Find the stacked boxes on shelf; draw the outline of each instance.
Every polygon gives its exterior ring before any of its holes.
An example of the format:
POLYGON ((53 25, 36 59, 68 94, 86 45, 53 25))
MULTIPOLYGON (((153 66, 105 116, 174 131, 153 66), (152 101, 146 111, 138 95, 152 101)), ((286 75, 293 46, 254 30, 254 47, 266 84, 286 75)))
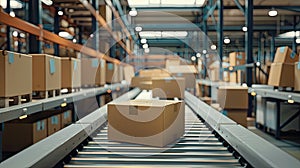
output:
POLYGON ((106 66, 106 82, 110 84, 116 83, 120 82, 119 73, 120 75, 119 70, 119 65, 115 63, 107 63, 106 66))
POLYGON ((61 59, 61 73, 62 71, 61 78, 61 88, 66 89, 80 88, 81 86, 81 64, 80 60, 75 58, 70 58, 64 57, 62 58, 61 59))
POLYGON ((81 61, 81 84, 83 87, 90 86, 102 86, 106 83, 105 79, 106 80, 105 76, 106 64, 105 60, 96 58, 82 58, 81 61))
POLYGON ((153 98, 157 97, 165 99, 171 99, 175 97, 182 99, 184 99, 185 83, 185 79, 183 78, 174 78, 168 77, 170 78, 152 79, 152 96, 153 98))
POLYGON ((270 85, 280 87, 294 87, 295 67, 294 69, 295 63, 299 61, 299 56, 290 49, 291 48, 285 47, 278 47, 275 56, 274 61, 271 65, 270 73, 269 76, 268 85, 270 85))
POLYGON ((177 77, 181 77, 185 78, 185 87, 188 88, 194 89, 196 86, 196 74, 198 74, 198 72, 194 65, 180 65, 178 66, 170 66, 168 70, 173 76, 177 77))
MULTIPOLYGON (((245 54, 244 52, 233 52, 229 54, 229 62, 230 66, 234 66, 243 65, 246 63, 245 54)), ((236 83, 240 83, 244 81, 244 78, 245 76, 241 70, 236 71, 238 72, 230 72, 229 79, 230 82, 236 83)))
POLYGON ((8 98, 12 97, 16 98, 17 102, 13 104, 20 104, 22 100, 22 96, 27 96, 27 101, 31 101, 32 85, 32 56, 17 53, 8 51, 4 51, 0 50, 0 107, 8 107, 10 102, 8 98))
POLYGON ((247 127, 247 119, 248 99, 248 89, 247 87, 235 86, 220 86, 218 89, 217 97, 217 101, 220 105, 223 114, 227 116, 241 125, 247 127))

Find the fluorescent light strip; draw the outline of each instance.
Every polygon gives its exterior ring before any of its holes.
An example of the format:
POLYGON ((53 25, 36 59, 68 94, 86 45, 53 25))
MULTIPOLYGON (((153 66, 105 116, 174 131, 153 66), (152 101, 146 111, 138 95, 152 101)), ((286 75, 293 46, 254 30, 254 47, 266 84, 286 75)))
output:
POLYGON ((143 7, 147 6, 150 7, 168 7, 183 6, 200 7, 204 6, 206 0, 183 0, 185 1, 179 0, 128 0, 128 3, 130 7, 143 7))

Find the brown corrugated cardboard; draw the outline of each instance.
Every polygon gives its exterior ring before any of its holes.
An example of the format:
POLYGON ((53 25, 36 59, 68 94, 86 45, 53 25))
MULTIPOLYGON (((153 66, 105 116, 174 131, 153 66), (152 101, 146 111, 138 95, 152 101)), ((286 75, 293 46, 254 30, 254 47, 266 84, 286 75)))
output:
POLYGON ((195 88, 196 84, 196 76, 194 76, 198 73, 195 67, 196 66, 190 65, 181 65, 179 66, 170 66, 169 69, 168 69, 171 74, 176 77, 184 77, 186 82, 185 83, 185 87, 188 88, 195 88))
POLYGON ((219 68, 215 68, 213 69, 209 69, 208 71, 209 75, 209 79, 212 81, 219 81, 219 68))
POLYGON ((52 116, 47 119, 48 128, 47 135, 49 136, 53 134, 61 129, 61 115, 59 114, 57 115, 52 116))
POLYGON ((243 52, 233 52, 229 54, 229 62, 230 66, 234 66, 241 65, 245 64, 245 53, 243 52))
POLYGON ((212 101, 211 97, 208 97, 204 96, 206 97, 202 97, 199 99, 209 105, 213 102, 212 101))
POLYGON ((273 62, 276 63, 294 63, 298 61, 299 59, 299 55, 293 52, 289 47, 285 46, 286 47, 278 47, 276 51, 275 57, 273 62))
POLYGON ((181 73, 176 73, 172 75, 175 77, 184 78, 185 80, 185 87, 188 88, 195 88, 196 84, 196 78, 195 74, 181 73))
POLYGON ((66 111, 62 113, 61 114, 61 127, 63 128, 71 124, 72 122, 72 112, 73 111, 70 110, 66 111))
POLYGON ((175 97, 183 99, 184 98, 185 84, 185 79, 183 78, 164 78, 162 79, 152 79, 152 97, 167 98, 173 98, 175 97))
POLYGON ((82 58, 81 61, 81 83, 83 86, 86 85, 100 85, 100 86, 104 85, 106 81, 105 80, 105 60, 96 58, 82 58))
POLYGON ((109 83, 116 83, 120 82, 119 79, 119 65, 112 63, 107 63, 106 66, 106 82, 109 83))
POLYGON ((247 87, 235 86, 221 86, 218 88, 218 92, 217 101, 223 109, 247 109, 248 107, 248 89, 247 87))
POLYGON ((162 147, 174 142, 183 135, 184 131, 184 103, 180 101, 154 100, 131 100, 131 101, 116 103, 108 103, 108 139, 117 141, 142 144, 153 146, 162 147))
POLYGON ((198 73, 197 70, 194 65, 180 65, 178 66, 170 66, 168 70, 170 73, 189 73, 196 74, 198 73))
POLYGON ((180 65, 180 59, 167 59, 165 64, 165 68, 167 69, 171 66, 175 66, 180 65))
POLYGON ((45 119, 32 123, 5 123, 5 128, 3 132, 3 151, 8 152, 17 152, 41 140, 47 137, 47 120, 45 119))
POLYGON ((3 56, 3 53, 1 49, 0 52, 0 97, 9 97, 28 94, 32 93, 32 57, 28 55, 15 53, 13 52, 5 51, 3 56))
POLYGON ((229 77, 229 82, 236 83, 237 83, 237 72, 230 72, 229 77))
POLYGON ((145 70, 140 70, 139 72, 139 76, 144 77, 170 77, 170 75, 168 71, 164 69, 147 69, 145 70))
POLYGON ((152 78, 153 77, 146 77, 134 76, 136 77, 132 77, 131 82, 131 87, 140 87, 141 83, 144 82, 151 82, 152 78))
POLYGON ((118 74, 119 72, 118 77, 119 78, 118 81, 120 81, 120 82, 124 80, 124 66, 120 65, 118 69, 118 74))
POLYGON ((44 54, 31 54, 32 58, 32 90, 35 91, 44 91, 60 89, 61 87, 61 59, 58 57, 50 55, 44 54))
POLYGON ((276 86, 281 87, 294 87, 294 64, 278 63, 272 63, 271 66, 268 82, 268 85, 276 86))
POLYGON ((131 82, 132 76, 133 78, 135 74, 134 73, 134 67, 129 65, 125 66, 124 65, 123 71, 124 69, 124 78, 129 84, 131 82))
POLYGON ((229 109, 221 111, 224 115, 233 120, 239 124, 247 128, 247 110, 243 109, 229 109))
POLYGON ((300 62, 296 62, 294 68, 295 72, 294 70, 294 91, 300 91, 300 62))
POLYGON ((64 88, 76 88, 81 87, 81 64, 79 59, 72 58, 68 58, 64 57, 66 58, 61 58, 61 69, 62 73, 61 78, 61 87, 64 88))

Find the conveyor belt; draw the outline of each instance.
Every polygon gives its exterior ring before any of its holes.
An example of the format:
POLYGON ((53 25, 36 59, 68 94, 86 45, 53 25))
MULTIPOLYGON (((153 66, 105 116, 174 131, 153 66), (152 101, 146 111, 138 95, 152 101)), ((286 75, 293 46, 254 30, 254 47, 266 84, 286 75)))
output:
POLYGON ((99 130, 96 136, 74 157, 71 160, 65 167, 130 167, 147 167, 160 166, 167 167, 167 166, 176 167, 239 167, 240 165, 237 158, 236 160, 232 155, 212 133, 204 123, 200 121, 192 111, 186 105, 185 122, 185 135, 175 144, 162 148, 158 148, 134 144, 114 142, 107 139, 107 126, 99 130))

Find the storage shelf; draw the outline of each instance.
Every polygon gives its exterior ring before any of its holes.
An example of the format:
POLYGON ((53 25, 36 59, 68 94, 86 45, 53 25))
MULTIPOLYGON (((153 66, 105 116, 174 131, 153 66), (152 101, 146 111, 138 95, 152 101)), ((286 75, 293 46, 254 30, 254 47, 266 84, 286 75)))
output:
POLYGON ((64 103, 71 103, 84 99, 92 97, 106 93, 109 90, 113 91, 122 89, 123 88, 128 87, 128 85, 126 84, 114 84, 110 85, 105 85, 104 87, 98 88, 84 89, 78 92, 63 95, 51 98, 39 100, 35 102, 31 102, 23 104, 0 109, 0 123, 8 121, 19 118, 20 116, 33 114, 39 112, 47 110, 53 108, 61 106, 64 103))
POLYGON ((240 85, 237 83, 229 82, 225 82, 221 81, 223 82, 214 81, 203 79, 199 79, 198 78, 197 83, 208 86, 216 86, 214 87, 223 86, 236 86, 240 85))
POLYGON ((254 93, 263 97, 275 98, 276 99, 286 100, 288 101, 293 100, 295 102, 300 103, 300 93, 288 92, 281 91, 270 89, 261 89, 249 88, 248 92, 250 93, 254 93))

